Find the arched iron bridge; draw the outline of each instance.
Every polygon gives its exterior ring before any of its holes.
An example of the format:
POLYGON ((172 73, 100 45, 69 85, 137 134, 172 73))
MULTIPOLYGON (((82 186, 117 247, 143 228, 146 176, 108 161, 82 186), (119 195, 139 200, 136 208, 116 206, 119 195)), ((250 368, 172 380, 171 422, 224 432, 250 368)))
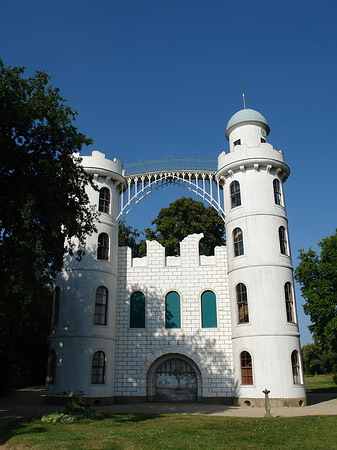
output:
POLYGON ((219 214, 224 220, 225 216, 224 207, 224 199, 221 193, 223 190, 223 181, 217 177, 218 163, 216 159, 163 159, 133 163, 123 165, 123 175, 127 183, 126 188, 121 191, 120 198, 120 211, 117 220, 132 210, 133 206, 152 193, 152 191, 168 185, 177 185, 185 188, 199 196, 217 210, 219 214))

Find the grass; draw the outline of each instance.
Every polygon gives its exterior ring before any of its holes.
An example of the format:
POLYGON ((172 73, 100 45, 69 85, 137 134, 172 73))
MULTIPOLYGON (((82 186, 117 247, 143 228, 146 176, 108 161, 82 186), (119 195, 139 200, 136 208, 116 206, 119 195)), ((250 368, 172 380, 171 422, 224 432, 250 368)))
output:
POLYGON ((308 450, 321 449, 329 450, 337 448, 337 416, 316 416, 281 418, 238 418, 209 416, 173 415, 145 415, 129 414, 127 415, 108 415, 101 420, 71 424, 47 424, 37 420, 23 420, 7 424, 2 430, 0 443, 6 443, 8 449, 31 450, 156 450, 198 450, 234 449, 239 450, 261 449, 265 450, 302 449, 308 450))
POLYGON ((337 386, 334 382, 332 378, 333 374, 323 374, 319 375, 305 375, 306 392, 313 393, 337 393, 337 386))

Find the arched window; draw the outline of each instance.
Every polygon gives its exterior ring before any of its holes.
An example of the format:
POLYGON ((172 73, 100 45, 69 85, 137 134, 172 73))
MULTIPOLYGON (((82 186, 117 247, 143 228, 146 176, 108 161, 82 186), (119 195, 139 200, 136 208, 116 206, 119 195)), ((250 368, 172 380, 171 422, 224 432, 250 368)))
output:
POLYGON ((139 291, 135 291, 131 296, 130 303, 130 328, 145 328, 145 297, 143 293, 139 291))
POLYGON ((101 286, 97 288, 95 298, 95 307, 94 324, 99 325, 106 325, 107 323, 107 318, 108 296, 108 291, 106 287, 102 286, 101 286))
POLYGON ((253 384, 252 361, 252 359, 250 353, 246 351, 242 351, 240 355, 241 373, 241 382, 242 384, 251 385, 253 384))
POLYGON ((236 294, 238 309, 238 323, 248 323, 249 321, 248 307, 247 292, 246 286, 242 283, 238 283, 236 287, 236 294))
POLYGON ((101 212, 109 214, 110 210, 110 191, 108 188, 104 187, 100 189, 99 194, 99 212, 101 212))
POLYGON ((285 228, 282 226, 280 227, 279 228, 279 234, 280 250, 281 254, 286 255, 288 255, 288 250, 286 234, 285 228))
POLYGON ((58 287, 56 287, 54 293, 54 312, 53 323, 54 325, 58 325, 59 321, 60 301, 60 288, 58 287))
POLYGON ((244 254, 243 234, 242 230, 239 228, 235 228, 233 232, 234 252, 234 257, 239 256, 244 254))
POLYGON ((301 384, 300 381, 300 369, 298 352, 295 350, 294 350, 291 355, 292 370, 293 378, 293 383, 296 384, 301 384))
POLYGON ((92 362, 92 366, 91 383, 94 384, 104 384, 105 380, 105 355, 103 351, 97 351, 93 356, 92 362))
POLYGON ((109 238, 107 234, 105 233, 100 233, 98 237, 98 238, 97 259, 102 260, 108 260, 109 258, 109 238))
POLYGON ((291 282, 286 282, 284 288, 285 299, 286 307, 287 321, 290 322, 294 322, 294 315, 293 298, 292 287, 290 283, 291 282))
POLYGON ((275 204, 283 206, 282 205, 282 199, 281 188, 279 180, 275 178, 273 181, 274 198, 275 204))
POLYGON ((166 295, 165 300, 165 328, 181 328, 181 323, 180 300, 180 296, 176 291, 171 291, 166 295))
POLYGON ((204 291, 201 296, 201 302, 202 324, 202 328, 217 328, 217 318, 216 301, 216 297, 213 291, 204 291))
POLYGON ((241 201, 240 186, 239 182, 235 180, 231 183, 230 188, 231 204, 231 208, 234 208, 241 205, 241 201))
POLYGON ((57 357, 56 353, 54 349, 50 349, 49 358, 49 363, 47 380, 47 384, 55 384, 56 371, 57 361, 57 357))

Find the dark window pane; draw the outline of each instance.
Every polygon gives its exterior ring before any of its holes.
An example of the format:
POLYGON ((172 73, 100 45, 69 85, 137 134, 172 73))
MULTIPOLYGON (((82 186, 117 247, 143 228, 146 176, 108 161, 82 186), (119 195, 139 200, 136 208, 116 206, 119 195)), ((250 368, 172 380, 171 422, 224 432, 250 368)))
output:
POLYGON ((109 189, 104 187, 104 188, 101 189, 99 193, 99 212, 108 213, 109 213, 110 207, 110 191, 109 189))
POLYGON ((167 294, 165 300, 165 324, 166 328, 181 328, 180 305, 180 295, 176 292, 172 291, 167 294))
POLYGON ((202 328, 217 328, 217 320, 216 301, 216 297, 213 291, 204 291, 201 297, 202 324, 202 328))
POLYGON ((145 328, 145 297, 143 293, 139 291, 135 291, 131 296, 130 303, 131 301, 130 308, 130 328, 145 328))

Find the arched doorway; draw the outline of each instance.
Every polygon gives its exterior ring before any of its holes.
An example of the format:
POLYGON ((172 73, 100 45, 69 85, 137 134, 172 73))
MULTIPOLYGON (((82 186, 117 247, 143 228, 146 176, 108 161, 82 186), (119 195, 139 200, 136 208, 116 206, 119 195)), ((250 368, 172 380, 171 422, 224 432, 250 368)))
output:
POLYGON ((152 399, 156 401, 198 401, 198 378, 196 372, 192 366, 188 361, 177 356, 176 356, 162 360, 157 364, 152 373, 152 390, 153 392, 152 399))

